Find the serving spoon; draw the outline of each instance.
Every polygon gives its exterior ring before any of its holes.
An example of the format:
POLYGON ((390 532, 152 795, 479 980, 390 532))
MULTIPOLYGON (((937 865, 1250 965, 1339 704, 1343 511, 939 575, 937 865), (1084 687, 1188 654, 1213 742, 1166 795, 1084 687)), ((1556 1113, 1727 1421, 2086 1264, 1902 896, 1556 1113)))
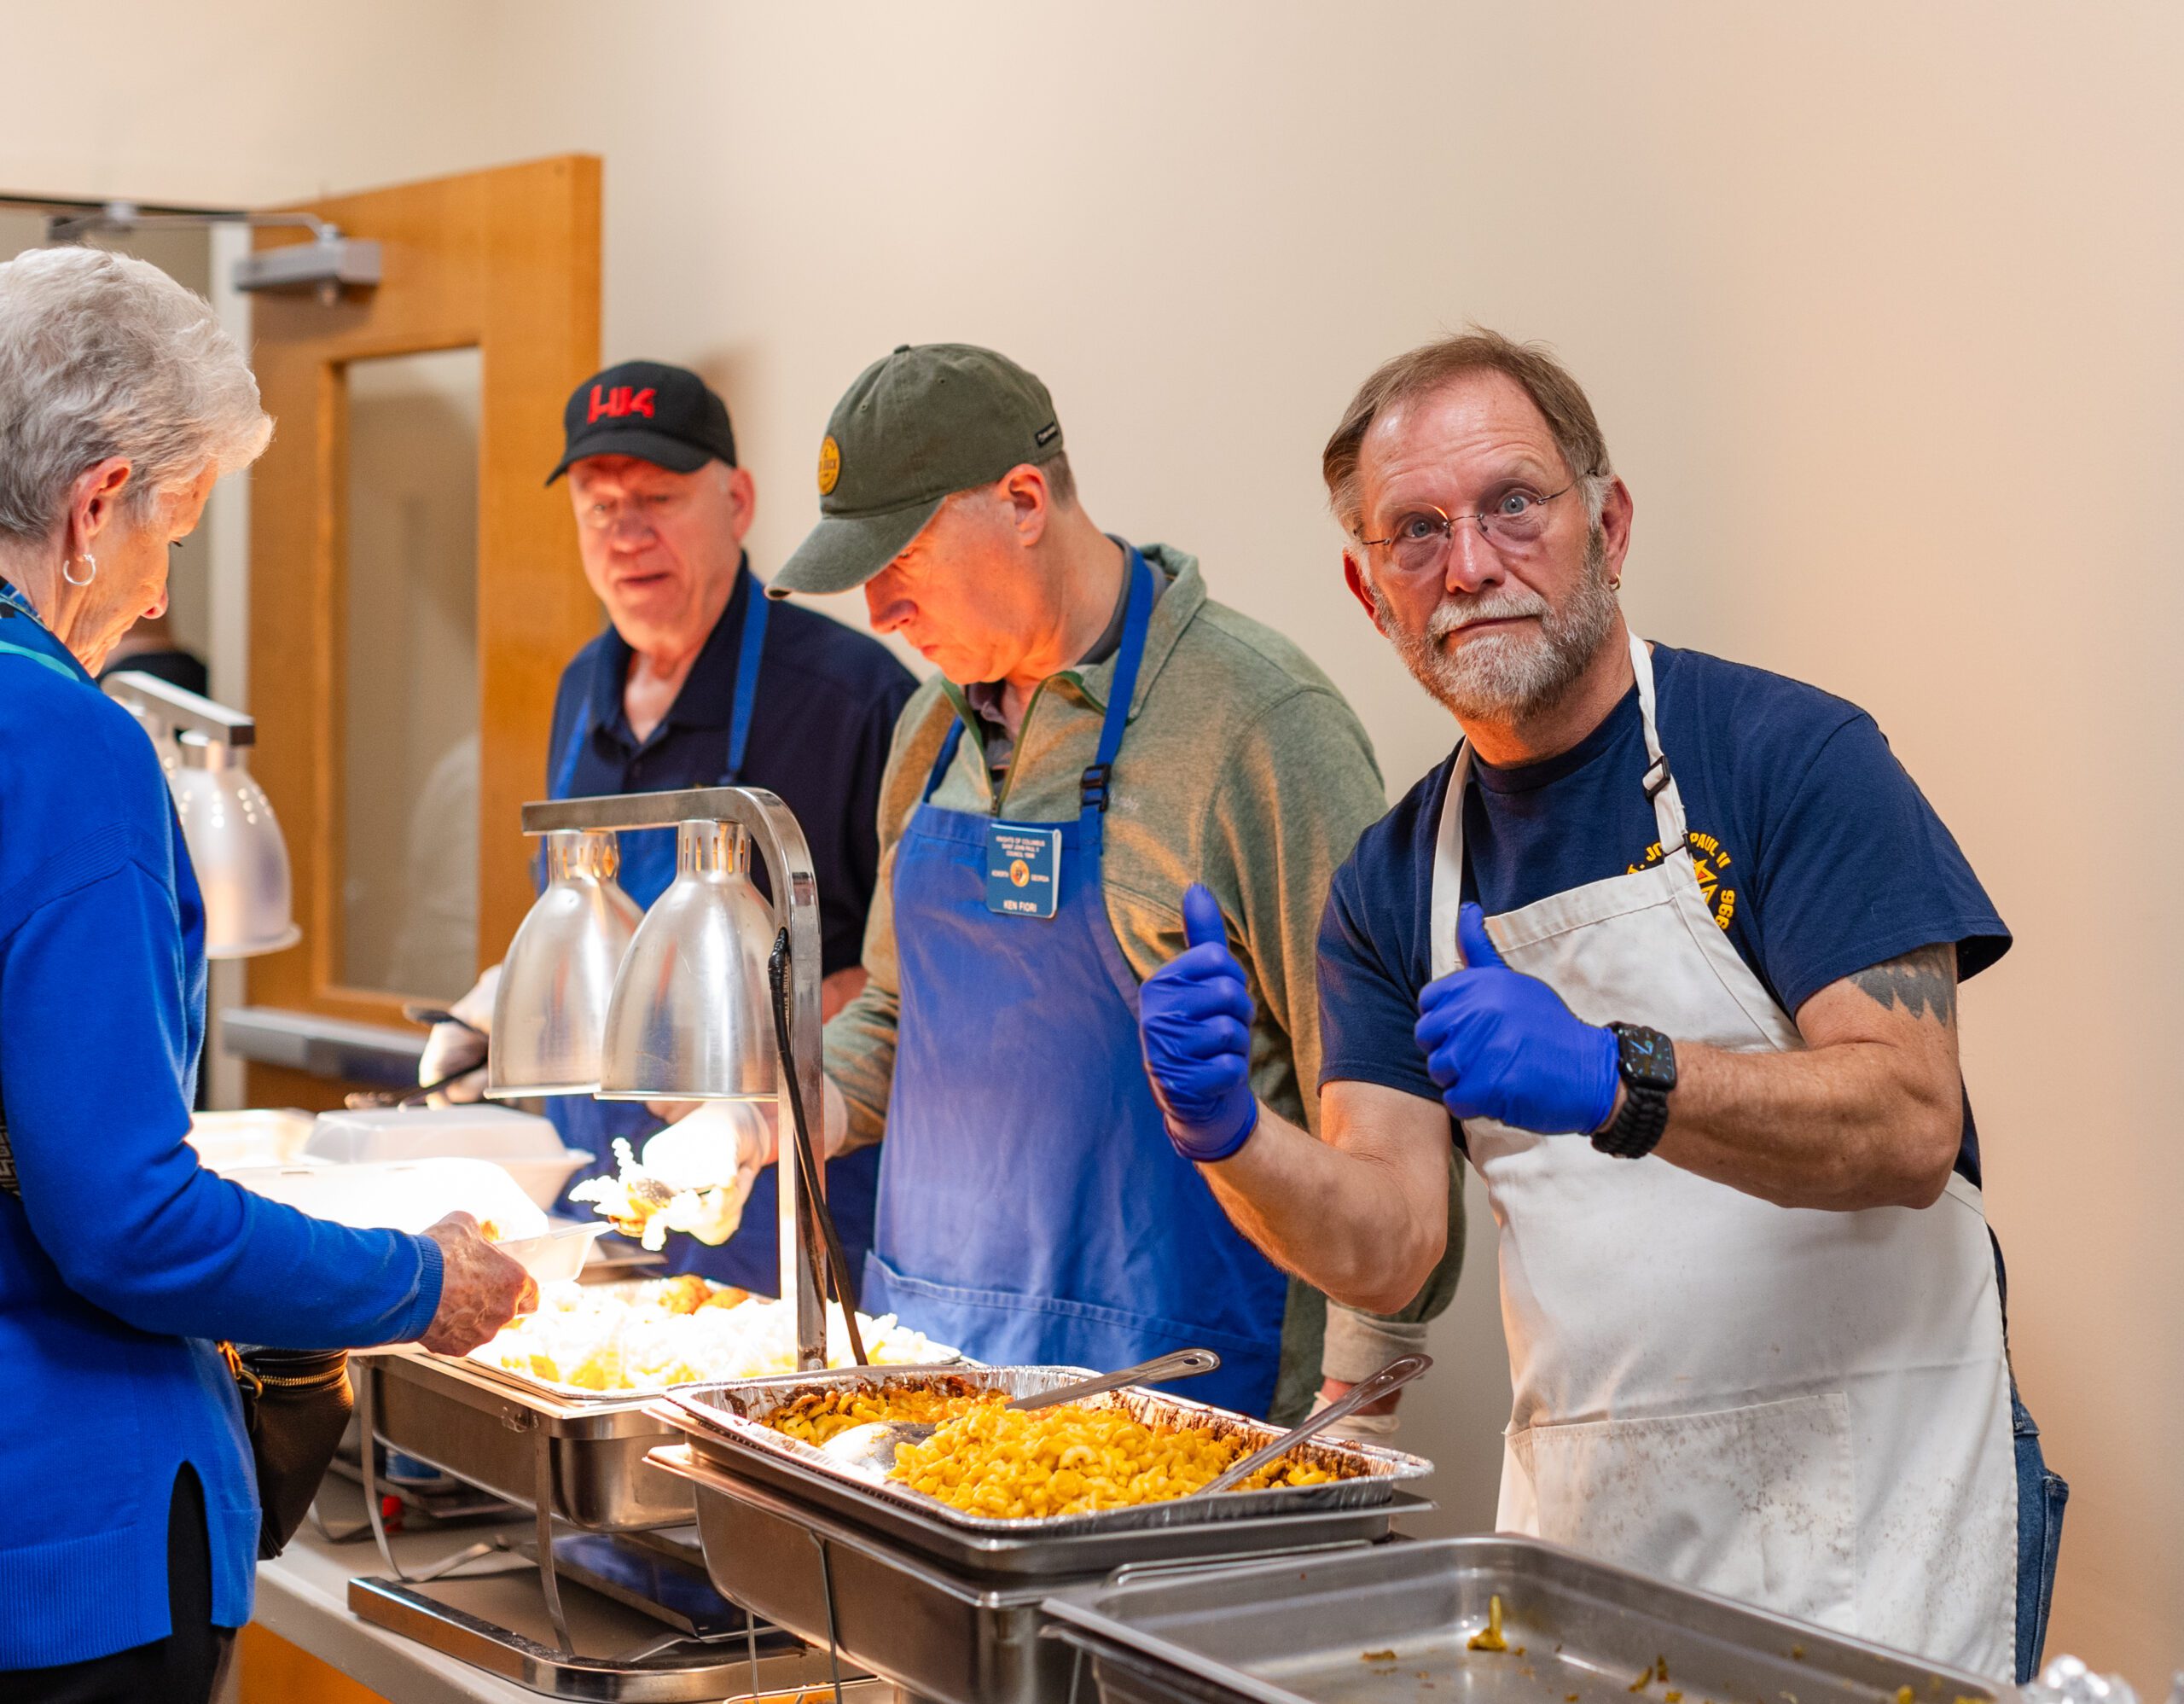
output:
MULTIPOLYGON (((1167 1354, 1124 1370, 1019 1396, 1005 1405, 1009 1410, 1029 1411, 1083 1399, 1136 1383, 1171 1381, 1216 1370, 1221 1364, 1218 1355, 1205 1348, 1190 1348, 1167 1354)), ((846 1428, 817 1447, 842 1465, 886 1473, 892 1468, 898 1448, 925 1443, 938 1432, 939 1422, 875 1420, 846 1428)))
POLYGON ((1387 1395, 1423 1374, 1433 1364, 1429 1355, 1408 1353, 1393 1360, 1328 1406, 1308 1416, 1304 1422, 1263 1448, 1246 1457, 1188 1496, 1199 1497, 1226 1492, 1309 1438, 1368 1404, 1387 1395))

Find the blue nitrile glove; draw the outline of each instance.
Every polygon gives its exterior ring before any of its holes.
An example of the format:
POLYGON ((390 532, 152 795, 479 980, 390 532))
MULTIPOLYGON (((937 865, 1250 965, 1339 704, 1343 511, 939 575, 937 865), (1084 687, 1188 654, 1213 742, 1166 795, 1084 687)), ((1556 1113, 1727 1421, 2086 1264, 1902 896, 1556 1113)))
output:
POLYGON ((1449 1112, 1459 1120, 1485 1118, 1538 1134, 1591 1133, 1606 1123, 1614 1108, 1619 1079, 1618 1040, 1610 1030, 1579 1021, 1547 982, 1505 967, 1487 932, 1481 906, 1467 903, 1460 908, 1457 938, 1466 966, 1430 984, 1420 995, 1420 1017, 1414 1032, 1449 1112))
POLYGON ((1240 1149, 1256 1127, 1259 1108, 1249 1083, 1250 1031, 1255 1011, 1243 970, 1228 951, 1225 927, 1218 903, 1205 886, 1194 883, 1185 893, 1182 907, 1188 949, 1147 979, 1140 991, 1140 1025, 1147 1073, 1173 1145, 1186 1159, 1201 1162, 1225 1159, 1240 1149))

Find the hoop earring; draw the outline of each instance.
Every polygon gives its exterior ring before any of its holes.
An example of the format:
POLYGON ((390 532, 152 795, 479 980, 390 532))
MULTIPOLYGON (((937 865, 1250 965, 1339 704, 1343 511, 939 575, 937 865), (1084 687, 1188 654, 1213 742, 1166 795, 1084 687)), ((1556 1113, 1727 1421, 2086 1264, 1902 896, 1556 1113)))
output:
POLYGON ((96 578, 97 567, 95 556, 87 550, 81 558, 88 566, 90 571, 81 580, 76 578, 68 571, 75 558, 64 558, 63 569, 63 579, 67 584, 78 587, 88 586, 96 578))

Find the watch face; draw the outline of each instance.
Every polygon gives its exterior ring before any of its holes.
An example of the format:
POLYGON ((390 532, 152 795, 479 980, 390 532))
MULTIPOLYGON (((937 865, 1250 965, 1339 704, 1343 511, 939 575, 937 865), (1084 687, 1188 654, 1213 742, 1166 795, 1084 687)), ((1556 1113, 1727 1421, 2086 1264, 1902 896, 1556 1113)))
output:
POLYGON ((1671 1041, 1656 1031, 1628 1025, 1617 1030, 1622 1075, 1633 1085, 1666 1091, 1674 1088, 1676 1081, 1676 1066, 1671 1041))

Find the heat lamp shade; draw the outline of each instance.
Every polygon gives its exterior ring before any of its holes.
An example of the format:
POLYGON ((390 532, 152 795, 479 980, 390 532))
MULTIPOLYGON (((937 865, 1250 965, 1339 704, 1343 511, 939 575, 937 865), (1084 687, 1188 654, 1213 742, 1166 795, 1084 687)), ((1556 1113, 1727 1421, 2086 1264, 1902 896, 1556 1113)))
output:
POLYGON ((604 832, 559 832, 546 837, 547 886, 524 920, 505 958, 496 997, 485 1093, 492 1099, 592 1093, 599 1085, 601 1042, 615 978, 641 922, 642 911, 614 879, 619 861, 616 836, 604 832))
POLYGON ((293 919, 291 873, 284 839, 269 800, 247 768, 241 750, 201 741, 183 745, 183 759, 168 771, 168 779, 204 905, 206 955, 213 959, 241 958, 277 951, 294 944, 301 935, 293 919))
POLYGON ((767 969, 776 930, 771 911, 748 879, 748 839, 739 827, 711 821, 678 824, 677 875, 645 916, 620 969, 607 1013, 598 1095, 602 1100, 770 1099, 778 1092, 778 1057, 767 969))

